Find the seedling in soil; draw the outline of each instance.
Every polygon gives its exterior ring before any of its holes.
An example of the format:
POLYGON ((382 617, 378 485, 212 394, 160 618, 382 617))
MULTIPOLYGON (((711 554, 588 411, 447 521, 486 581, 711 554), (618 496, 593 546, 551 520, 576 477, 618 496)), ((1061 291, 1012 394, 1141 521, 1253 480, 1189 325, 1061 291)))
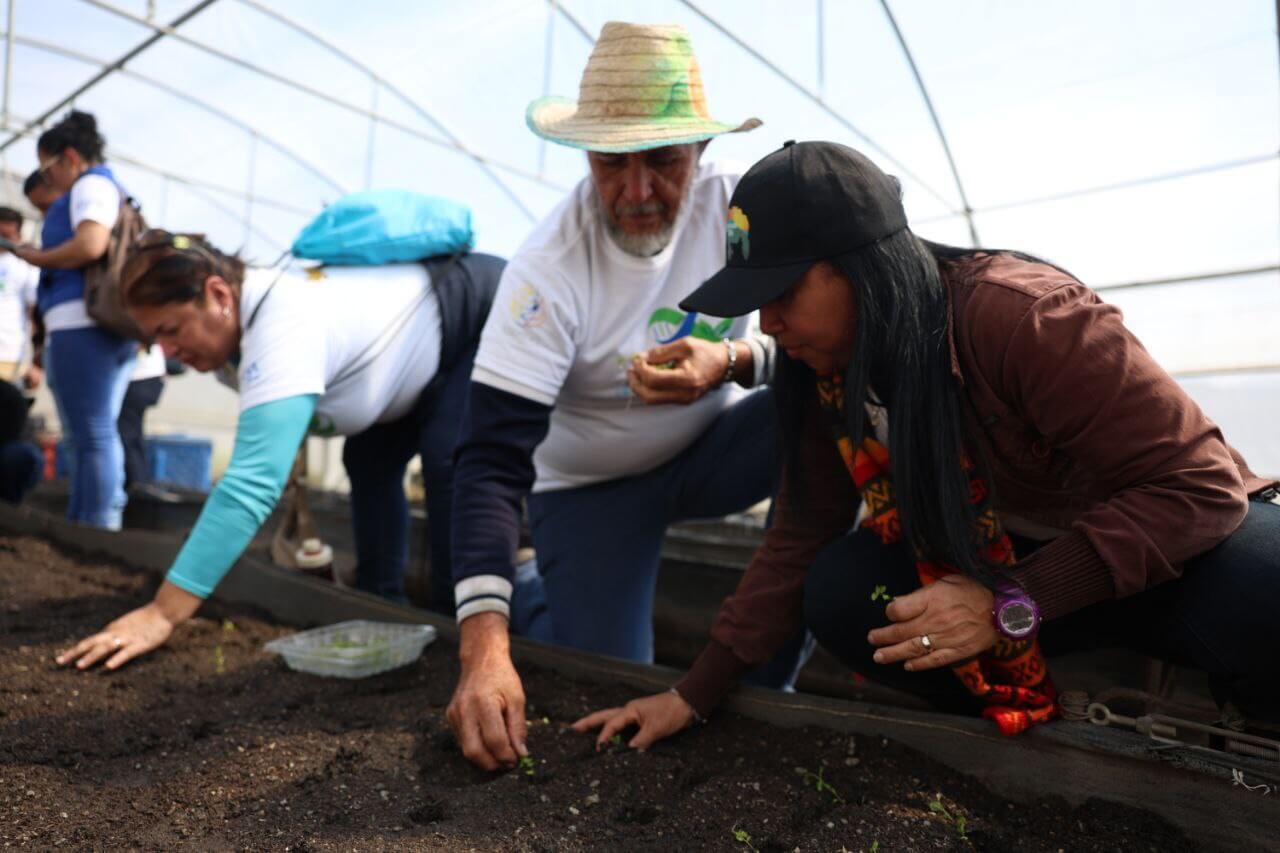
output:
POLYGON ((887 593, 887 589, 885 585, 876 585, 873 590, 870 600, 874 602, 882 600, 887 602, 893 600, 893 597, 887 593))
POLYGON ((741 829, 735 824, 732 830, 733 838, 752 852, 757 850, 752 843, 752 838, 746 829, 741 829))
POLYGON ((214 659, 215 673, 219 675, 225 674, 225 657, 221 644, 215 646, 213 654, 214 659))
POLYGON ((236 631, 236 626, 232 620, 228 618, 224 618, 222 622, 222 629, 224 633, 232 633, 236 631))
POLYGON ((961 814, 954 815, 942 804, 940 792, 933 800, 929 801, 928 806, 931 811, 941 816, 945 822, 953 826, 958 838, 962 841, 968 841, 966 830, 966 817, 961 814))
POLYGON ((536 773, 536 765, 534 760, 531 756, 525 755, 520 758, 518 764, 518 768, 525 776, 533 777, 536 773))
POLYGON ((874 839, 870 848, 869 853, 878 853, 879 845, 878 839, 875 840, 874 839))
POLYGON ((611 746, 618 747, 622 745, 622 738, 620 734, 615 734, 609 738, 608 742, 611 746))
POLYGON ((834 787, 825 781, 824 776, 825 768, 820 768, 819 772, 815 774, 802 767, 797 767, 796 771, 802 775, 806 782, 812 783, 816 791, 820 793, 829 793, 833 802, 841 803, 845 802, 843 798, 834 787))

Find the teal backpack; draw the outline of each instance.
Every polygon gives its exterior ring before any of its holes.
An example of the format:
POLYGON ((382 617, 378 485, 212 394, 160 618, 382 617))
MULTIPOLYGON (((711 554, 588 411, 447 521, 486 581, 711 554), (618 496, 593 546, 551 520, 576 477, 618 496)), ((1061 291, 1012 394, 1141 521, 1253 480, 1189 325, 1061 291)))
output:
POLYGON ((447 199, 401 190, 373 190, 346 195, 329 205, 301 231, 291 247, 293 256, 332 265, 377 265, 419 261, 426 258, 467 252, 475 245, 470 208, 447 199))

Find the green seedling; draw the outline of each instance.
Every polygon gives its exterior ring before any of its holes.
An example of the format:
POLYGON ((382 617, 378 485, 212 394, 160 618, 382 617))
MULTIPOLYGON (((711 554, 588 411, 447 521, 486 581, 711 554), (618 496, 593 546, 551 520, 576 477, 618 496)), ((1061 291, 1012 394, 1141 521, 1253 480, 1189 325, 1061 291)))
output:
POLYGON ((620 734, 615 734, 609 738, 609 744, 613 746, 617 747, 622 745, 622 738, 620 734))
POLYGON ((870 600, 874 602, 882 600, 887 602, 893 600, 893 596, 888 594, 885 585, 876 585, 873 590, 870 600))
POLYGON ((536 775, 536 765, 534 759, 529 755, 525 755, 520 758, 518 764, 518 769, 525 775, 531 777, 536 775))
POLYGON ((215 673, 219 675, 225 674, 225 657, 221 644, 215 646, 213 654, 214 659, 215 673))
POLYGON ((752 836, 744 829, 739 829, 736 823, 731 831, 735 841, 743 845, 748 849, 755 852, 756 850, 752 843, 752 836))
POLYGON ((879 845, 878 839, 875 840, 874 839, 870 848, 869 853, 878 853, 879 845))
POLYGON ((224 618, 222 622, 222 629, 224 633, 233 633, 236 631, 236 627, 233 621, 228 618, 224 618))
POLYGON ((802 767, 797 767, 796 771, 801 774, 806 782, 812 783, 816 791, 820 793, 828 793, 832 798, 833 802, 844 803, 845 801, 835 788, 825 781, 824 776, 825 768, 820 768, 819 772, 815 774, 802 767))
POLYGON ((930 811, 942 817, 944 821, 953 826, 958 838, 962 841, 968 841, 966 829, 967 822, 965 816, 961 814, 954 815, 942 804, 940 792, 928 804, 930 811))

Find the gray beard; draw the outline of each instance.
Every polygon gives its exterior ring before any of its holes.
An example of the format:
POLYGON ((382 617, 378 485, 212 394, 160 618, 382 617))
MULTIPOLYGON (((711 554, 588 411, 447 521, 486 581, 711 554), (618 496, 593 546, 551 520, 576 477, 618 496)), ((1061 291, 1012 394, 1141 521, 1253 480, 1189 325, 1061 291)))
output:
MULTIPOLYGON (((645 234, 630 234, 617 225, 604 209, 604 205, 597 190, 591 193, 592 203, 605 226, 607 232, 616 245, 626 253, 636 257, 647 258, 661 253, 671 243, 680 219, 678 211, 675 221, 664 225, 656 232, 645 234)), ((690 179, 681 198, 680 209, 684 209, 691 193, 692 181, 690 179)))

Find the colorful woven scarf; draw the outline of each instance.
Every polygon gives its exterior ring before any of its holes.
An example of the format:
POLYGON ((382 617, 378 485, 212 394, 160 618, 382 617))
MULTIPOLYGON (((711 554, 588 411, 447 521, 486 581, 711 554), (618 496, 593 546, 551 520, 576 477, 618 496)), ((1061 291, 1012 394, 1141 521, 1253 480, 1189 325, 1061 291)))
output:
MULTIPOLYGON (((985 703, 981 715, 994 721, 1004 735, 1013 735, 1056 716, 1056 690, 1036 640, 1015 641, 1000 635, 995 646, 986 652, 950 667, 970 693, 985 703)), ((818 376, 817 390, 820 406, 829 418, 832 435, 867 509, 862 525, 875 531, 886 545, 902 540, 902 527, 895 501, 888 450, 868 432, 855 453, 848 431, 844 410, 843 375, 818 376)), ((981 476, 970 473, 970 496, 979 513, 975 537, 981 556, 994 565, 1014 565, 1015 558, 1012 545, 988 499, 990 491, 981 476)), ((949 564, 918 558, 916 566, 921 586, 927 586, 942 577, 959 571, 949 564)), ((972 471, 972 465, 965 461, 966 470, 972 471)))

